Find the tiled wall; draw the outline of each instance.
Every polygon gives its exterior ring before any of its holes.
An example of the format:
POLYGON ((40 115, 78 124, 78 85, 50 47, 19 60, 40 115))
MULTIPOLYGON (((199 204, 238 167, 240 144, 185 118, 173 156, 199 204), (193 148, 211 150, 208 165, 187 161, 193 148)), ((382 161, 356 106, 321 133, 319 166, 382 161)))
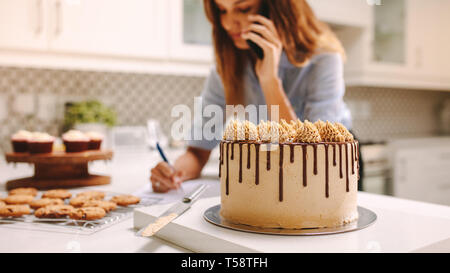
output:
MULTIPOLYGON (((20 129, 47 131, 54 135, 60 134, 63 115, 63 106, 65 102, 96 98, 111 106, 117 111, 119 125, 144 125, 148 118, 160 119, 164 133, 169 134, 173 120, 170 116, 170 109, 177 104, 193 105, 193 97, 199 95, 205 82, 205 77, 194 77, 159 75, 103 72, 72 71, 26 68, 0 67, 0 147, 9 150, 9 135, 20 129)), ((406 90, 397 90, 378 88, 351 87, 347 89, 345 98, 354 112, 354 130, 362 141, 381 141, 398 137, 430 136, 439 134, 438 110, 443 101, 450 98, 450 92, 406 90)))

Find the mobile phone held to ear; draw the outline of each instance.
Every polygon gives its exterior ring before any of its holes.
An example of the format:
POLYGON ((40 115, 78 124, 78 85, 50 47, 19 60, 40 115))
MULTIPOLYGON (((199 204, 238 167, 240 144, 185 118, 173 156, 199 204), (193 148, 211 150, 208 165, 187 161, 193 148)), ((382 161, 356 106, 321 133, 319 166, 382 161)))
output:
MULTIPOLYGON (((264 57, 264 52, 262 48, 251 40, 246 40, 246 41, 250 47, 255 53, 259 59, 263 59, 264 57)), ((261 15, 268 18, 269 16, 269 10, 266 2, 263 0, 261 4, 261 7, 259 13, 261 15)))

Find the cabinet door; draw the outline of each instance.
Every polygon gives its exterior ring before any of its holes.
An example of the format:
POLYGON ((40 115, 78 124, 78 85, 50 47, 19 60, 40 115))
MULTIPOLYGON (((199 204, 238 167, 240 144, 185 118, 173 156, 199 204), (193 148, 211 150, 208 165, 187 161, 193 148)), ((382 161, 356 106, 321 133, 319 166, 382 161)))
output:
POLYGON ((170 7, 171 27, 170 32, 170 58, 177 60, 203 62, 209 63, 213 61, 212 30, 209 22, 206 17, 203 7, 203 1, 195 0, 170 0, 170 7))
POLYGON ((357 27, 367 27, 371 24, 370 20, 371 4, 370 6, 368 0, 338 0, 340 1, 332 0, 307 0, 308 4, 310 5, 317 17, 321 20, 331 24, 343 25, 357 27))
POLYGON ((49 33, 50 45, 51 50, 60 52, 108 55, 131 57, 165 58, 168 54, 166 34, 168 27, 168 6, 167 1, 154 0, 56 0, 50 0, 50 21, 51 21, 49 33))
POLYGON ((448 50, 450 46, 450 36, 448 33, 450 26, 450 18, 449 14, 450 8, 450 1, 446 0, 432 0, 428 1, 414 0, 409 0, 409 35, 410 49, 409 53, 411 57, 414 68, 419 71, 427 75, 431 75, 436 79, 443 78, 450 79, 450 51, 448 50))
POLYGON ((45 22, 46 14, 45 5, 47 0, 0 0, 0 48, 7 49, 46 49, 47 43, 45 36, 45 22))

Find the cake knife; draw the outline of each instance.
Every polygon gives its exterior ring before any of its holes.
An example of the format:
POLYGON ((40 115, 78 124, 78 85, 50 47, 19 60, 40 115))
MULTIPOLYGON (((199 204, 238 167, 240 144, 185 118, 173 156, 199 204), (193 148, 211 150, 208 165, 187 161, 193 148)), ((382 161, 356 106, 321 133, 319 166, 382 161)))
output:
POLYGON ((191 207, 193 203, 197 200, 207 187, 207 185, 203 184, 197 187, 190 193, 184 196, 182 200, 174 204, 156 219, 156 221, 149 224, 145 227, 139 230, 136 234, 137 236, 148 237, 152 236, 161 229, 165 226, 183 213, 191 207))

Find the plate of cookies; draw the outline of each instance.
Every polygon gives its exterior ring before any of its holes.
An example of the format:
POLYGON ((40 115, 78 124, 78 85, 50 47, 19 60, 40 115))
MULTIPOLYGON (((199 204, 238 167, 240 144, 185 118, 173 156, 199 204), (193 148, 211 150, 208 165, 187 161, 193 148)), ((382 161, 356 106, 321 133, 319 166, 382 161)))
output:
POLYGON ((57 231, 81 234, 91 234, 119 222, 132 216, 133 209, 137 207, 154 205, 161 201, 161 198, 147 197, 144 199, 134 195, 124 194, 94 190, 79 190, 55 189, 44 191, 39 191, 34 188, 28 187, 26 188, 18 188, 10 190, 5 198, 0 195, 0 227, 4 227, 23 228, 50 231, 57 231))

